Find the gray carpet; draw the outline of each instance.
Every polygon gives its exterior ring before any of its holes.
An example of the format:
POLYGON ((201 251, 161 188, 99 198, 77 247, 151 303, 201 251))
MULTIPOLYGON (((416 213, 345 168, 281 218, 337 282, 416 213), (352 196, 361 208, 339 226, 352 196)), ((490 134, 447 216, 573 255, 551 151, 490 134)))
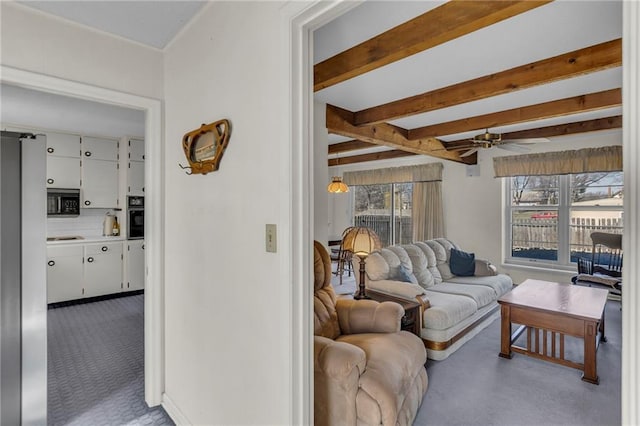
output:
MULTIPOLYGON (((429 387, 415 421, 414 425, 598 425, 621 425, 621 319, 620 302, 609 300, 605 312, 607 342, 600 345, 597 354, 597 369, 600 381, 598 386, 581 381, 582 371, 539 360, 519 354, 514 354, 511 360, 498 357, 500 345, 500 319, 497 320, 444 361, 427 361, 429 387)), ((582 362, 582 340, 567 338, 566 343, 567 358, 582 362)), ((519 346, 526 346, 519 341, 519 346)))
POLYGON ((161 407, 149 408, 144 401, 144 357, 143 338, 144 321, 143 316, 144 294, 130 296, 48 310, 48 425, 174 425, 171 420, 161 407))

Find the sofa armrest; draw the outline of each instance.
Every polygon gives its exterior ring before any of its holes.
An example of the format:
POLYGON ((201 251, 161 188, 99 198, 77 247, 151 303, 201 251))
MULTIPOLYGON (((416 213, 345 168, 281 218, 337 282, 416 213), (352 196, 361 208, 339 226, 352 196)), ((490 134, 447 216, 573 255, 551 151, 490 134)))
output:
POLYGON ((376 333, 391 333, 400 331, 400 322, 404 312, 403 308, 398 304, 393 302, 384 302, 380 303, 372 300, 363 300, 339 299, 336 304, 336 309, 340 328, 343 334, 376 333))
POLYGON ((359 387, 359 380, 366 367, 366 354, 360 347, 343 342, 339 342, 320 336, 314 336, 314 424, 320 426, 329 426, 347 424, 356 424, 356 398, 359 387))
POLYGON ((369 280, 367 283, 367 288, 369 288, 410 300, 415 300, 417 296, 426 294, 424 288, 417 284, 393 280, 379 280, 375 281, 369 280))
POLYGON ((497 268, 488 261, 480 259, 475 259, 475 269, 474 276, 493 276, 497 275, 497 268))

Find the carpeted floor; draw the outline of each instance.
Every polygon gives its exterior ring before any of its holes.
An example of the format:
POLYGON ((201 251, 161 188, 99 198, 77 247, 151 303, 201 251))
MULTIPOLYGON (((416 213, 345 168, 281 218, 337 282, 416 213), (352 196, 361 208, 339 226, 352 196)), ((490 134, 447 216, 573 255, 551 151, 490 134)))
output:
MULTIPOLYGON (((597 369, 600 381, 598 386, 581 381, 582 371, 539 360, 519 354, 514 354, 511 360, 498 357, 500 342, 500 320, 498 319, 444 361, 427 361, 429 387, 413 425, 571 425, 590 426, 619 425, 621 421, 621 319, 620 302, 609 300, 605 309, 605 332, 608 342, 600 344, 597 354, 597 369)), ((566 345, 567 358, 582 361, 582 340, 567 338, 566 345)))
POLYGON ((148 408, 144 400, 144 354, 143 339, 144 321, 143 316, 144 294, 130 296, 48 310, 48 425, 174 425, 171 420, 161 407, 148 408))

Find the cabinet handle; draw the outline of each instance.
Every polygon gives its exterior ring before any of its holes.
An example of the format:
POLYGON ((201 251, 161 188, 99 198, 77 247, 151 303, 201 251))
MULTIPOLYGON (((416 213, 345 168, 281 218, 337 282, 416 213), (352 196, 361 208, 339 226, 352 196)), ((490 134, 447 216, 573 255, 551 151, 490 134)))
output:
POLYGON ((92 257, 88 257, 87 260, 87 262, 92 263, 94 260, 94 258, 92 257))
POLYGON ((55 261, 51 260, 49 262, 48 260, 48 264, 49 266, 53 266, 55 265, 55 261))
POLYGON ((54 152, 54 148, 53 147, 49 147, 48 149, 47 147, 47 151, 48 153, 52 153, 54 152))
POLYGON ((48 184, 52 184, 54 183, 54 179, 49 178, 48 180, 47 178, 47 182, 48 184))
POLYGON ((142 245, 142 250, 146 249, 145 248, 145 246, 143 243, 142 245))
POLYGON ((91 203, 91 201, 87 200, 83 203, 87 206, 89 206, 91 203))
POLYGON ((93 154, 91 152, 87 151, 85 152, 85 156, 89 157, 93 154))
POLYGON ((145 156, 143 153, 142 158, 144 160, 145 160, 145 156))
POLYGON ((101 246, 101 250, 104 252, 105 252, 109 249, 108 248, 107 246, 103 246, 102 248, 101 246))

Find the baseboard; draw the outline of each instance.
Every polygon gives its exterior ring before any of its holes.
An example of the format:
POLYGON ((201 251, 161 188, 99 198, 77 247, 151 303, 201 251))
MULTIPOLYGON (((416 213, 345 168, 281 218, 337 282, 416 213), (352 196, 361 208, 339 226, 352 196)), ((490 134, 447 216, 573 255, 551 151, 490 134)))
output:
POLYGON ((165 393, 163 393, 162 398, 162 402, 161 404, 165 411, 174 422, 177 425, 190 425, 192 424, 188 419, 182 412, 173 402, 169 396, 165 393))
POLYGON ((143 294, 145 290, 134 290, 130 291, 127 291, 97 296, 71 300, 59 302, 50 303, 47 305, 48 309, 52 309, 80 304, 90 303, 117 298, 130 296, 134 295, 143 294))

